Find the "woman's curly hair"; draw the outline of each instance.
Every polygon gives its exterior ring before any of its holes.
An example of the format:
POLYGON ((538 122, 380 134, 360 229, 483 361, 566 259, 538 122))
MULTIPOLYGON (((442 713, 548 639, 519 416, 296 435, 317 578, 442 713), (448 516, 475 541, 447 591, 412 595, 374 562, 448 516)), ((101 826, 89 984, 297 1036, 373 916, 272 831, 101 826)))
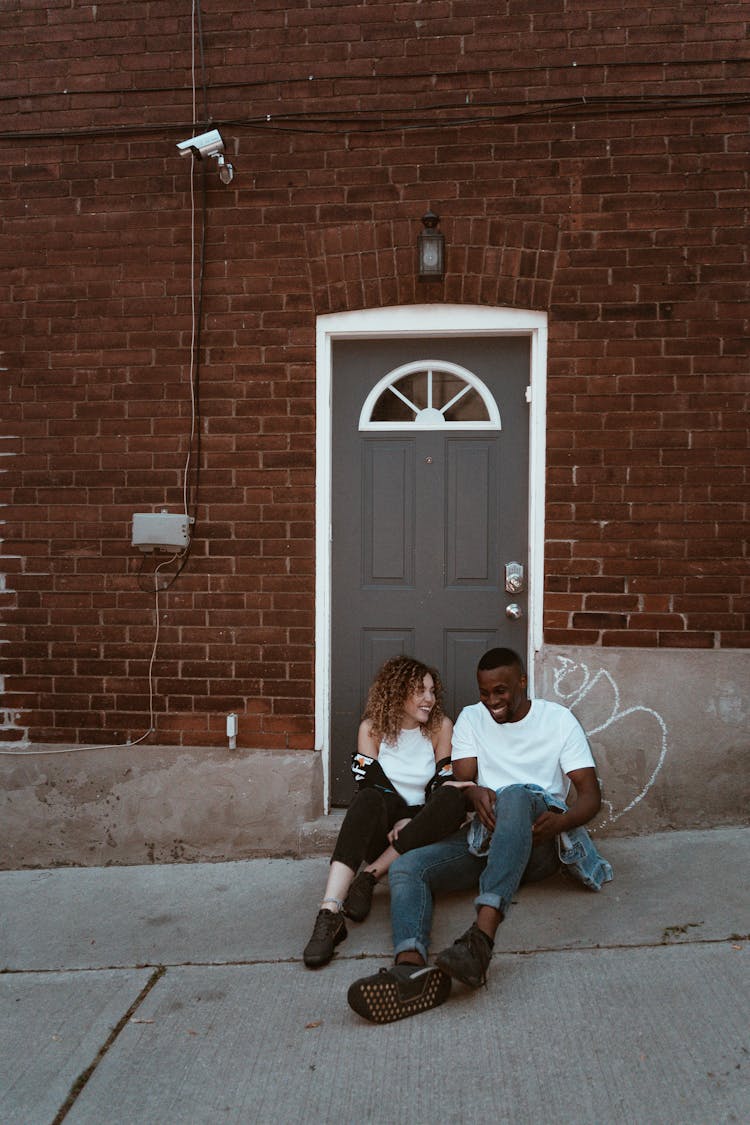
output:
POLYGON ((402 726, 404 705, 409 696, 422 687, 425 676, 429 674, 434 681, 435 703, 427 722, 420 725, 423 734, 428 737, 440 729, 444 716, 443 707, 443 686, 437 670, 407 656, 398 656, 388 660, 378 672, 369 690, 363 718, 370 721, 373 732, 379 739, 390 745, 395 744, 402 726))

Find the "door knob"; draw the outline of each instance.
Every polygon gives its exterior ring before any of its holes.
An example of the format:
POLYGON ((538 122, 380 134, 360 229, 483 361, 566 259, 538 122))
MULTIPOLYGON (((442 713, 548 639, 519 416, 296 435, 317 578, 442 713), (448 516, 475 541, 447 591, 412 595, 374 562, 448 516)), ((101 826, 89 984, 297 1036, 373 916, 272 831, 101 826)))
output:
POLYGON ((523 609, 516 603, 511 603, 506 606, 505 614, 510 620, 520 620, 523 616, 523 609))

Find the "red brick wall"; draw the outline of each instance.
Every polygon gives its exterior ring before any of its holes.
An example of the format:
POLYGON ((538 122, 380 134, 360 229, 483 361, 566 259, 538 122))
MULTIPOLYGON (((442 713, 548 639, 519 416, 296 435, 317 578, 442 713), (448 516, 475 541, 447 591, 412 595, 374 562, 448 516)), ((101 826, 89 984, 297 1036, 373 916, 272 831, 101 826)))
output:
MULTIPOLYGON (((153 669, 156 742, 225 743, 224 713, 239 710, 241 745, 310 748, 313 744, 314 443, 314 322, 323 311, 434 300, 540 308, 550 315, 545 638, 552 643, 710 648, 750 645, 747 546, 748 121, 747 6, 743 3, 504 2, 481 0, 357 4, 202 0, 206 95, 198 62, 197 121, 219 124, 237 173, 229 187, 209 168, 200 386, 200 476, 189 475, 198 520, 187 565, 160 597, 160 640, 153 669), (446 282, 426 287, 414 277, 413 246, 426 207, 439 211, 448 249, 446 282)), ((154 637, 153 563, 129 547, 132 512, 181 507, 190 422, 190 173, 173 146, 192 132, 190 4, 18 0, 3 6, 0 286, 4 308, 2 403, 6 527, 2 552, 6 707, 2 739, 97 741, 137 737, 149 726, 148 671, 154 637)), ((194 179, 200 218, 202 173, 194 179)))

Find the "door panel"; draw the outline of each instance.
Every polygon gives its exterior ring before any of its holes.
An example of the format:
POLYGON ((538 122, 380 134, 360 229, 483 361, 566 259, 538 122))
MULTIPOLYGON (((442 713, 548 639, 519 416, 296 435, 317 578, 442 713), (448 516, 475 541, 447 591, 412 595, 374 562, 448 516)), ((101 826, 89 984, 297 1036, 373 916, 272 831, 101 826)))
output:
POLYGON ((448 338, 336 341, 333 348, 332 416, 333 466, 332 493, 332 798, 335 805, 348 802, 352 789, 349 762, 368 688, 377 669, 392 655, 407 653, 438 667, 446 688, 446 709, 454 719, 461 707, 476 699, 475 665, 483 652, 495 645, 509 645, 525 656, 527 621, 508 621, 504 606, 513 599, 525 609, 525 592, 510 598, 504 591, 504 564, 510 560, 528 564, 528 408, 524 394, 529 381, 529 338, 519 337, 448 338), (467 368, 485 383, 499 405, 502 430, 418 429, 358 431, 360 410, 372 387, 391 369, 424 358, 449 361, 467 368))
POLYGON ((363 531, 363 584, 370 585, 381 583, 399 585, 414 584, 414 514, 415 492, 414 452, 412 443, 404 441, 363 442, 362 493, 363 531))
MULTIPOLYGON (((360 662, 361 671, 358 678, 363 686, 365 695, 379 668, 392 656, 402 654, 412 655, 414 651, 414 633, 412 629, 363 628, 361 633, 360 662)), ((356 715, 357 724, 360 716, 356 715)), ((362 706, 366 699, 362 698, 362 706)))
POLYGON ((493 435, 492 441, 448 439, 446 443, 446 531, 445 536, 446 558, 446 583, 450 586, 491 582, 492 562, 497 556, 497 527, 489 516, 496 508, 497 470, 496 458, 497 437, 493 435))
MULTIPOLYGON (((495 629, 477 630, 446 630, 445 647, 445 661, 441 671, 446 697, 465 701, 461 704, 477 701, 476 668, 480 658, 487 650, 497 644, 495 629)), ((452 712, 454 718, 458 712, 452 712)))

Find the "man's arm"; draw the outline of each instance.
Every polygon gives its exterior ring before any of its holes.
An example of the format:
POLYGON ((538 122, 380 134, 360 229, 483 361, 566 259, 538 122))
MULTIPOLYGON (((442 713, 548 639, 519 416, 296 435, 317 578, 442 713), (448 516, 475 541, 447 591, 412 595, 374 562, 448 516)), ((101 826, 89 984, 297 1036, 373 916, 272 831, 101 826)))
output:
POLYGON ((461 782, 475 782, 477 775, 477 757, 464 757, 466 758, 453 759, 452 764, 454 780, 461 782))
POLYGON ((477 770, 477 758, 453 759, 453 773, 455 781, 461 783, 469 783, 464 789, 464 795, 473 807, 481 823, 491 831, 494 831, 495 823, 494 809, 495 805, 495 794, 492 790, 476 784, 477 770))
POLYGON ((588 767, 574 770, 567 775, 575 787, 576 799, 567 811, 563 813, 548 811, 541 814, 533 824, 533 843, 538 844, 552 839, 560 833, 588 823, 598 812, 601 806, 601 792, 595 768, 588 767))

